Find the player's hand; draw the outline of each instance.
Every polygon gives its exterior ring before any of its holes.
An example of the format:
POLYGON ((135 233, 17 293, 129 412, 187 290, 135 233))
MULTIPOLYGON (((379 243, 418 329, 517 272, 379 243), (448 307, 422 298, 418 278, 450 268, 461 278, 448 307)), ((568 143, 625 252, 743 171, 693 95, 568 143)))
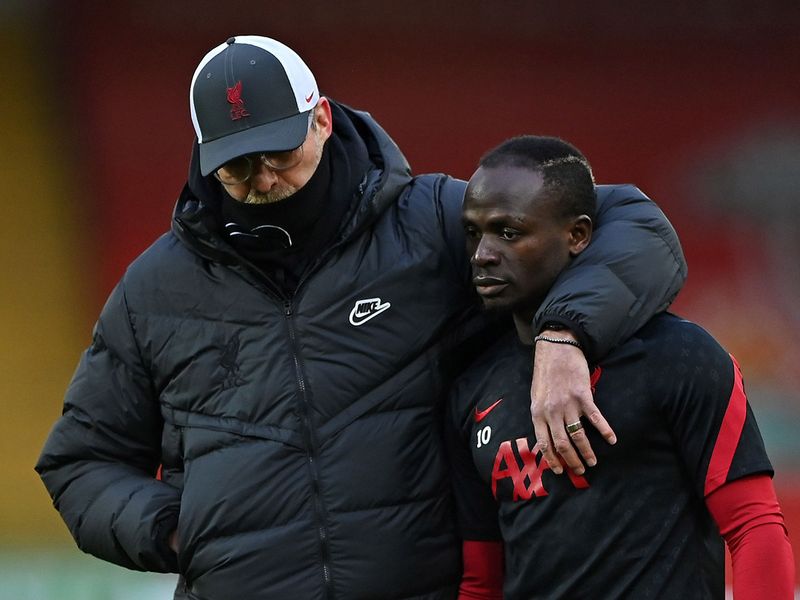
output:
MULTIPOLYGON (((575 346, 539 341, 536 345, 533 379, 531 389, 531 412, 537 444, 552 471, 557 474, 563 473, 563 464, 580 476, 586 471, 582 459, 589 466, 594 466, 597 461, 584 429, 568 434, 566 428, 568 424, 578 422, 583 417, 596 428, 606 441, 612 444, 616 443, 616 436, 594 402, 590 387, 588 365, 582 351, 575 346)), ((570 331, 552 332, 553 337, 567 337, 575 339, 570 331)))

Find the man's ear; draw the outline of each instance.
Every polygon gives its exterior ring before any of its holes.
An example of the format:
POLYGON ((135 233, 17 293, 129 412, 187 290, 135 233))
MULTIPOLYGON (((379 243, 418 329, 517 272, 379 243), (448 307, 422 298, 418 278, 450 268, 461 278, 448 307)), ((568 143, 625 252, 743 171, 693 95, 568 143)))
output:
POLYGON ((316 106, 314 117, 317 127, 322 131, 324 140, 327 140, 330 136, 332 132, 332 110, 329 102, 327 98, 322 96, 316 106))
POLYGON ((581 215, 572 220, 569 232, 569 250, 572 257, 579 255, 589 244, 591 240, 593 229, 593 224, 590 218, 586 215, 581 215))

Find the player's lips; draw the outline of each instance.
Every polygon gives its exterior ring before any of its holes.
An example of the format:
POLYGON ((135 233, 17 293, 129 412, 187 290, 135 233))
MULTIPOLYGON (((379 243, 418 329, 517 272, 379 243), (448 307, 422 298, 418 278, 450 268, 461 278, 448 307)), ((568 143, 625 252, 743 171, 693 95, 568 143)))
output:
POLYGON ((508 282, 505 280, 500 278, 482 275, 474 276, 472 282, 476 289, 477 293, 483 297, 491 297, 500 294, 508 286, 508 282))

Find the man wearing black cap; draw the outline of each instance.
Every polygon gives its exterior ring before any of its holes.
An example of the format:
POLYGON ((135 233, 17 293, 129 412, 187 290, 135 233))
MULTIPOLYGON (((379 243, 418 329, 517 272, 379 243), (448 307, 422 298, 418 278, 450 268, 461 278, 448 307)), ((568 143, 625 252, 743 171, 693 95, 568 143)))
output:
MULTIPOLYGON (((190 105, 197 138, 187 183, 175 208, 172 229, 132 264, 106 304, 65 399, 64 407, 36 467, 81 549, 133 569, 181 572, 177 598, 452 598, 461 570, 441 438, 440 397, 468 339, 485 327, 472 289, 459 212, 466 183, 441 175, 413 176, 399 148, 370 116, 320 96, 312 73, 294 51, 269 38, 242 35, 216 47, 201 61, 191 82, 190 105)), ((556 331, 550 353, 538 352, 535 416, 541 447, 552 455, 555 446, 579 473, 595 459, 585 436, 568 441, 565 425, 587 414, 608 439, 614 434, 592 405, 582 347, 590 357, 601 355, 670 303, 685 279, 685 264, 674 231, 658 209, 635 188, 609 189, 599 221, 607 235, 553 290, 531 326, 556 331), (626 238, 625 249, 612 240, 626 238)))

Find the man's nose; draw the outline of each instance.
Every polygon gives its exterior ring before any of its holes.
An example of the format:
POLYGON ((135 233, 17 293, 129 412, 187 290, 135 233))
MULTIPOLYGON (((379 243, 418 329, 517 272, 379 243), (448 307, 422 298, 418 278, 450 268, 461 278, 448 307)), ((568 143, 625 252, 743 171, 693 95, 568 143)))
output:
POLYGON ((484 235, 480 239, 471 258, 472 263, 477 266, 484 266, 492 264, 497 264, 499 261, 499 254, 495 246, 493 245, 489 236, 484 235))
POLYGON ((256 160, 253 165, 253 171, 251 177, 252 181, 252 185, 258 192, 267 192, 277 183, 278 179, 276 173, 260 160, 256 160))

